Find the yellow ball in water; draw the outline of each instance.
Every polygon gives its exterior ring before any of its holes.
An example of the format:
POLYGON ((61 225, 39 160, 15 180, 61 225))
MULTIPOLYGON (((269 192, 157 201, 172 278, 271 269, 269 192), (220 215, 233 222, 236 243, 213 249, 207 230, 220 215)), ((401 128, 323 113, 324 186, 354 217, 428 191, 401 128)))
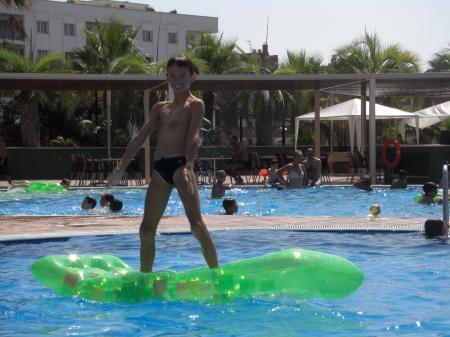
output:
POLYGON ((379 204, 372 204, 370 208, 370 214, 375 217, 376 216, 377 216, 381 213, 381 209, 379 204))

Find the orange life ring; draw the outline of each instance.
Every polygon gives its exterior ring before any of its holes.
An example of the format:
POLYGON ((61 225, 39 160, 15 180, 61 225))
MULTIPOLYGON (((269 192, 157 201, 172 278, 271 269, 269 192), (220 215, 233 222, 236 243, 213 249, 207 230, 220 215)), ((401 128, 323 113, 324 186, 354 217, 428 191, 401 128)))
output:
POLYGON ((381 152, 382 158, 382 160, 385 166, 390 169, 394 169, 399 165, 401 156, 400 145, 398 141, 393 139, 388 139, 383 145, 382 154, 381 152), (390 162, 387 155, 390 144, 391 145, 393 145, 395 150, 395 157, 394 161, 390 162))

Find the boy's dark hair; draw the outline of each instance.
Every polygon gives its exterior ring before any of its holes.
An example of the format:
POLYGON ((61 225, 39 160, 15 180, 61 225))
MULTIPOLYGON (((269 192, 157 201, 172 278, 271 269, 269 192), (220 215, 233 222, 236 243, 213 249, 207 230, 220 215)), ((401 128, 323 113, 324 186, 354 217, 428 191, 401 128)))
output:
POLYGON ((117 212, 121 211, 123 206, 123 202, 119 199, 117 199, 115 198, 111 200, 109 204, 109 209, 113 212, 117 212))
POLYGON ((114 198, 113 194, 109 193, 104 193, 101 195, 101 199, 102 197, 105 201, 110 202, 111 202, 114 198))
POLYGON ((236 199, 231 198, 227 198, 223 200, 222 204, 223 208, 227 209, 228 208, 233 206, 237 204, 236 199))
POLYGON ((198 70, 194 65, 190 59, 184 56, 176 56, 178 57, 173 57, 168 60, 167 63, 166 70, 173 65, 177 65, 179 67, 183 67, 188 69, 191 75, 195 73, 199 74, 198 73, 198 70))
POLYGON ((92 209, 93 208, 97 207, 96 206, 96 199, 91 196, 87 196, 85 197, 83 202, 86 201, 93 205, 92 209))
POLYGON ((427 194, 428 193, 432 192, 437 191, 437 185, 433 182, 428 182, 423 185, 423 192, 427 194))
POLYGON ((430 238, 438 236, 446 236, 448 233, 448 227, 447 229, 443 221, 444 220, 436 219, 427 219, 424 225, 425 235, 430 238))

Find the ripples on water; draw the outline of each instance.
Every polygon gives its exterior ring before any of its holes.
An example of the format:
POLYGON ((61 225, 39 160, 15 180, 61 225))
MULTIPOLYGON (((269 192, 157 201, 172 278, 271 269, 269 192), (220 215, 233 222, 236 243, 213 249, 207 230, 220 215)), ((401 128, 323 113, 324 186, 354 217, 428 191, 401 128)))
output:
MULTIPOLYGON (((226 192, 226 197, 232 197, 238 201, 239 208, 238 215, 267 216, 333 216, 366 217, 369 212, 370 205, 377 203, 381 205, 381 216, 396 217, 442 217, 442 206, 434 205, 420 205, 413 201, 414 196, 420 193, 421 187, 412 187, 402 190, 390 190, 386 188, 377 187, 371 192, 362 191, 352 187, 328 187, 278 191, 272 188, 256 188, 234 188, 226 192)), ((72 190, 61 194, 43 195, 21 193, 0 192, 0 215, 107 215, 111 214, 105 209, 98 208, 92 211, 84 211, 80 209, 81 202, 86 195, 92 195, 99 201, 101 193, 109 191, 124 202, 124 208, 120 214, 127 216, 142 215, 145 195, 145 189, 134 189, 118 189, 72 190)), ((203 215, 214 215, 222 212, 222 199, 210 199, 211 188, 200 188, 201 207, 203 215)), ((171 195, 164 215, 184 215, 184 208, 175 190, 171 195)))
MULTIPOLYGON (((360 289, 348 298, 336 301, 308 301, 253 299, 236 301, 226 304, 212 304, 181 302, 151 302, 135 304, 101 304, 74 298, 60 298, 34 281, 30 272, 32 261, 44 255, 71 253, 97 253, 114 254, 132 266, 138 268, 139 239, 136 235, 81 237, 37 243, 0 244, 1 265, 0 274, 0 336, 55 336, 70 335, 93 336, 323 336, 384 336, 389 335, 422 336, 445 336, 450 330, 450 271, 448 267, 449 243, 425 239, 420 233, 406 234, 388 234, 314 233, 260 230, 256 231, 227 231, 213 232, 221 263, 259 255, 285 248, 298 247, 336 254, 350 259, 364 271, 365 279, 360 289)), ((159 235, 157 239, 155 270, 169 269, 184 270, 204 265, 198 244, 191 235, 159 235)))

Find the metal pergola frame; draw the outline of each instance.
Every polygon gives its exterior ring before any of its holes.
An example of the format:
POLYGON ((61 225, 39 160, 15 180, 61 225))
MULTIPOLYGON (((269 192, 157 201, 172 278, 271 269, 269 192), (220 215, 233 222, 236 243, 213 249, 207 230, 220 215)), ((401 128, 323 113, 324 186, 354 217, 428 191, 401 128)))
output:
MULTIPOLYGON (((369 97, 369 172, 372 178, 376 177, 375 120, 375 97, 380 96, 386 97, 393 96, 424 96, 438 98, 450 98, 450 72, 436 73, 380 74, 330 74, 308 75, 300 74, 284 75, 202 75, 193 83, 192 90, 313 90, 315 94, 315 150, 316 156, 320 156, 320 91, 361 97, 362 112, 361 121, 365 121, 365 115, 366 97, 369 97)), ((55 90, 144 90, 144 112, 146 120, 149 114, 148 97, 150 90, 156 90, 167 89, 164 76, 146 75, 76 74, 41 74, 19 73, 0 73, 0 90, 55 90)), ((147 183, 150 177, 150 171, 149 166, 150 160, 149 141, 145 146, 145 174, 147 183)), ((365 123, 362 127, 362 138, 365 139, 365 123)))

